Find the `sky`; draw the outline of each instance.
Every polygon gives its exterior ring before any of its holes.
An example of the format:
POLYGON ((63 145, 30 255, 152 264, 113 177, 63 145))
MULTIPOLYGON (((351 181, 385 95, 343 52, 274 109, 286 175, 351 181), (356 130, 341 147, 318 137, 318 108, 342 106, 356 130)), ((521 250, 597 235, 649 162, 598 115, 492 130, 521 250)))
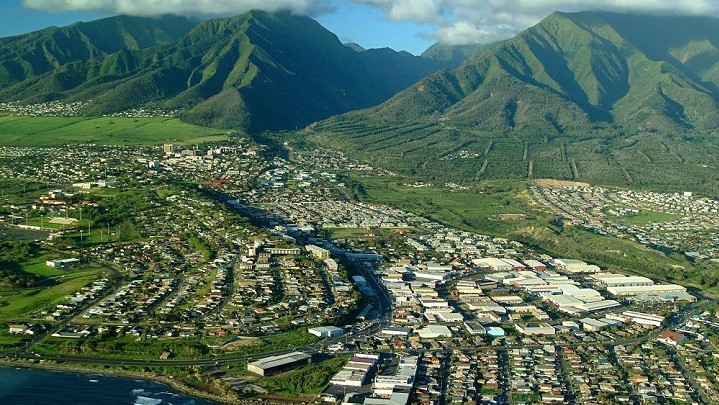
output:
POLYGON ((235 15, 251 9, 262 9, 266 10, 289 9, 296 13, 312 16, 344 42, 355 42, 366 48, 388 47, 419 54, 435 42, 454 44, 486 43, 508 38, 535 24, 554 11, 606 10, 610 11, 719 16, 719 0, 0 0, 0 37, 25 33, 51 26, 63 26, 79 21, 86 21, 113 15, 124 14, 149 16, 167 14, 177 14, 202 18, 235 15))

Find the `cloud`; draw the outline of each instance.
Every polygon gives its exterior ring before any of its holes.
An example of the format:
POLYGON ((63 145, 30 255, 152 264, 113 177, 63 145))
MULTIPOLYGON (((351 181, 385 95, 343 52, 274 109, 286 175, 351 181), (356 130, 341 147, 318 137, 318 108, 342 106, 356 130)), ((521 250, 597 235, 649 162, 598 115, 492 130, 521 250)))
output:
POLYGON ((271 10, 288 9, 299 14, 314 16, 333 11, 342 3, 350 3, 372 7, 381 11, 388 20, 421 23, 432 27, 434 40, 450 44, 485 43, 508 38, 533 25, 554 11, 567 11, 599 10, 706 15, 719 16, 719 0, 23 0, 24 7, 48 11, 99 11, 111 14, 150 15, 173 14, 196 16, 217 16, 237 14, 253 9, 271 10))
POLYGON ((356 0, 349 0, 362 4, 370 5, 383 10, 388 18, 399 21, 411 21, 436 25, 435 38, 440 42, 452 44, 484 43, 508 38, 531 26, 555 11, 563 11, 567 12, 593 10, 628 12, 645 12, 666 14, 719 15, 719 1, 715 0, 536 0, 356 0))
POLYGON ((332 0, 140 0, 23 0, 23 5, 28 8, 39 10, 58 12, 67 11, 97 11, 115 14, 123 14, 149 16, 168 14, 173 14, 193 16, 214 16, 238 14, 254 9, 260 9, 269 11, 284 10, 290 10, 300 14, 315 15, 333 10, 332 0))
POLYGON ((401 21, 414 21, 440 23, 444 22, 443 13, 444 13, 443 6, 444 0, 355 0, 356 3, 364 4, 378 7, 386 11, 389 17, 394 20, 401 21))

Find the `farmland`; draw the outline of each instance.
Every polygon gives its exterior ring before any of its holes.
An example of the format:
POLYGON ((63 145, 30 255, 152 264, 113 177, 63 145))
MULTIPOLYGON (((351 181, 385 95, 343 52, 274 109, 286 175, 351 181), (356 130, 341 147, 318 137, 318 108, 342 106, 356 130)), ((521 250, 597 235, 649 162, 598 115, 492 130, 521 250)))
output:
POLYGON ((192 144, 223 140, 227 138, 223 131, 185 123, 175 118, 142 118, 108 117, 91 118, 85 117, 30 117, 0 116, 0 146, 25 146, 29 147, 58 146, 69 144, 139 145, 150 145, 166 143, 192 144))
POLYGON ((528 132, 508 134, 456 126, 440 121, 414 122, 409 124, 374 121, 355 122, 336 118, 311 127, 303 134, 310 143, 342 151, 357 158, 406 176, 413 176, 429 182, 452 182, 470 184, 477 181, 510 179, 519 180, 547 178, 587 182, 602 185, 627 186, 636 189, 652 189, 664 191, 692 190, 712 196, 719 181, 714 155, 719 151, 719 146, 714 138, 705 136, 678 136, 644 132, 627 135, 607 130, 586 135, 558 136, 551 137, 528 132))

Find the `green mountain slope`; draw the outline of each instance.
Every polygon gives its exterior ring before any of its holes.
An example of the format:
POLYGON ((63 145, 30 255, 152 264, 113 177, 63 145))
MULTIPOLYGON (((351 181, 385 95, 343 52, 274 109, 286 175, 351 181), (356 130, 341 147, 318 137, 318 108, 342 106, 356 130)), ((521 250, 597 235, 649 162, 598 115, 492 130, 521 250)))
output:
POLYGON ((376 116, 415 119, 432 115, 471 125, 481 124, 485 129, 508 131, 547 127, 566 128, 589 126, 594 122, 613 123, 625 128, 658 130, 701 129, 711 130, 717 127, 716 72, 719 53, 711 44, 719 42, 716 20, 699 18, 700 26, 690 17, 645 17, 598 13, 570 14, 556 13, 514 38, 491 47, 450 73, 432 75, 371 113, 376 116), (573 111, 563 117, 546 105, 549 100, 573 111), (654 31, 662 32, 663 37, 653 36, 654 31), (642 20, 645 24, 633 24, 633 20, 642 20), (665 37, 663 46, 655 43, 665 37), (691 26, 691 36, 684 31, 691 26))
POLYGON ((188 32, 196 23, 185 18, 168 16, 160 18, 150 18, 119 16, 94 21, 77 23, 63 28, 52 27, 28 34, 0 39, 0 87, 8 86, 43 74, 72 62, 110 54, 123 50, 136 50, 173 42, 188 32))
POLYGON ((123 48, 112 53, 98 52, 55 67, 47 72, 15 82, 0 90, 0 99, 30 102, 59 99, 74 101, 92 100, 85 112, 89 114, 103 114, 148 105, 161 108, 185 110, 183 118, 189 122, 203 125, 259 131, 297 128, 333 115, 378 104, 419 79, 439 69, 443 65, 431 60, 389 50, 372 50, 360 53, 341 44, 337 37, 312 19, 283 12, 272 13, 253 11, 236 17, 203 21, 174 41, 145 48, 123 48))
POLYGON ((716 84, 719 79, 719 19, 696 17, 665 17, 586 12, 569 14, 556 13, 512 39, 491 45, 453 70, 434 73, 377 107, 336 117, 314 127, 310 138, 320 143, 354 151, 379 163, 435 179, 470 181, 481 178, 521 178, 550 177, 620 184, 684 184, 701 188, 710 182, 717 185, 712 155, 718 151, 714 134, 719 128, 719 95, 716 84))

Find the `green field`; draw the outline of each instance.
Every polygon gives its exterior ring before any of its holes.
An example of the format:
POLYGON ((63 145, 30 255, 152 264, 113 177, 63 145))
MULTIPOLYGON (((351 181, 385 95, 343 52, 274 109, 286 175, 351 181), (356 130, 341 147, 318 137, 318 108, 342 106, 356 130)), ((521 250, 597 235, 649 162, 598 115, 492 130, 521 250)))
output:
POLYGON ((638 214, 627 216, 617 218, 618 221, 631 225, 641 225, 655 223, 669 222, 681 218, 681 216, 674 214, 644 210, 639 212, 638 214))
POLYGON ((528 196, 526 182, 518 181, 485 181, 479 182, 468 190, 455 191, 442 187, 423 187, 419 188, 405 185, 403 180, 371 177, 357 177, 350 174, 347 183, 350 188, 350 197, 360 201, 390 205, 434 220, 441 223, 463 229, 477 231, 495 236, 505 236, 517 227, 527 225, 526 221, 508 221, 498 219, 503 214, 525 214, 531 222, 544 214, 533 209, 527 202, 528 196))
POLYGON ((185 123, 176 118, 140 118, 106 117, 95 118, 81 117, 28 117, 0 116, 0 146, 59 146, 67 144, 139 145, 151 145, 167 143, 192 144, 226 140, 227 136, 220 130, 185 123))
POLYGON ((32 288, 20 291, 7 292, 0 295, 0 323, 28 320, 40 309, 60 301, 66 296, 78 290, 92 281, 97 278, 101 270, 95 269, 89 269, 73 276, 68 276, 68 279, 60 284, 49 287, 40 287, 32 288))

